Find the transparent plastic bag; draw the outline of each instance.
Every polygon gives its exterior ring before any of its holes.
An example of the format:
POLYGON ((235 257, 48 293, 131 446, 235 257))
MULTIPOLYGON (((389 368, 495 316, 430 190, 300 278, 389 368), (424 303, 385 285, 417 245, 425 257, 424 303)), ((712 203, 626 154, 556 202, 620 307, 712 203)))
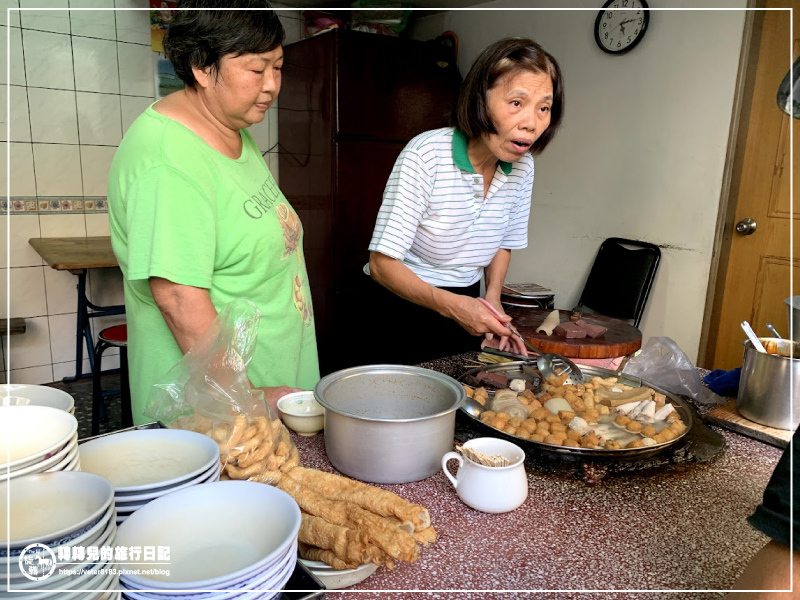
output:
POLYGON ((274 484, 282 473, 300 464, 298 453, 286 428, 265 400, 263 390, 252 388, 247 375, 247 368, 253 356, 260 317, 259 309, 249 300, 235 300, 225 306, 204 334, 177 364, 172 367, 153 387, 144 413, 147 417, 160 421, 169 427, 196 431, 212 437, 219 445, 222 479, 246 479, 274 484))
POLYGON ((640 354, 630 359, 623 369, 623 373, 635 376, 675 394, 691 397, 703 404, 723 404, 724 400, 707 388, 703 386, 701 378, 696 368, 674 340, 668 337, 651 337, 640 354))

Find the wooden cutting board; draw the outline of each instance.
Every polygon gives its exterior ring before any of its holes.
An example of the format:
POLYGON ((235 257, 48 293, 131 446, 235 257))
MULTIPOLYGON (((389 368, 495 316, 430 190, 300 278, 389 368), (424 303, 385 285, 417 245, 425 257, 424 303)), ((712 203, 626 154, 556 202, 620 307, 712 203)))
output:
POLYGON ((736 400, 725 405, 714 409, 705 416, 705 421, 767 443, 783 448, 788 446, 792 436, 792 431, 777 429, 756 423, 745 418, 737 411, 736 400))
MULTIPOLYGON (((585 315, 581 318, 588 323, 599 325, 607 328, 606 334, 598 338, 569 339, 553 334, 549 336, 535 331, 551 311, 537 308, 510 308, 505 311, 513 319, 512 323, 516 326, 522 336, 526 338, 543 353, 556 353, 571 358, 593 358, 602 359, 628 355, 640 350, 642 343, 642 334, 638 329, 624 321, 597 314, 585 315)), ((571 311, 558 311, 562 323, 570 320, 571 311)))

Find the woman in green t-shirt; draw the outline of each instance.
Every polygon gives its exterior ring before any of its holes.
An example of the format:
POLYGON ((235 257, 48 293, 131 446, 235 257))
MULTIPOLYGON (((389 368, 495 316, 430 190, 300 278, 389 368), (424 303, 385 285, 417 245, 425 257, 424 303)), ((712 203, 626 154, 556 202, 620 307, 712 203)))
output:
MULTIPOLYGON (((255 353, 247 374, 254 386, 262 388, 270 404, 290 391, 313 388, 319 377, 313 314, 302 246, 302 225, 278 187, 246 127, 262 121, 280 92, 284 29, 274 12, 266 10, 178 11, 164 39, 165 51, 185 88, 154 103, 130 127, 115 156, 109 178, 109 206, 112 243, 124 276, 132 404, 135 424, 149 421, 144 412, 152 387, 194 344, 226 303, 241 297, 255 302, 262 314, 255 353)), ((257 0, 185 0, 179 8, 264 8, 266 4, 257 0)))

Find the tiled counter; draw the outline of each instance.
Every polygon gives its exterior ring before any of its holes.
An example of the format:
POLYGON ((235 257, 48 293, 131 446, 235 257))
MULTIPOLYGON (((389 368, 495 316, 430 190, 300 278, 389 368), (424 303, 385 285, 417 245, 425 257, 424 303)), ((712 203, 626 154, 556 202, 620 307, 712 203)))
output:
MULTIPOLYGON (((329 598, 389 599, 436 598, 521 598, 534 596, 564 599, 655 598, 719 598, 722 594, 711 590, 728 590, 749 560, 768 540, 745 521, 757 504, 782 451, 772 446, 715 427, 725 438, 729 448, 711 464, 671 465, 634 474, 606 476, 598 485, 591 486, 569 474, 557 475, 528 470, 529 495, 522 507, 510 513, 495 515, 478 512, 461 503, 442 471, 427 480, 408 484, 380 486, 428 508, 439 539, 423 550, 416 564, 399 564, 393 572, 382 567, 351 590, 375 590, 375 594, 331 592, 329 598), (522 590, 706 590, 700 593, 630 595, 612 592, 531 594, 522 590), (454 594, 417 594, 382 592, 377 590, 463 590, 454 594)), ((324 433, 308 438, 294 437, 305 466, 334 472, 324 453, 324 433)), ((463 369, 463 360, 458 358, 423 365, 452 375, 463 369)))

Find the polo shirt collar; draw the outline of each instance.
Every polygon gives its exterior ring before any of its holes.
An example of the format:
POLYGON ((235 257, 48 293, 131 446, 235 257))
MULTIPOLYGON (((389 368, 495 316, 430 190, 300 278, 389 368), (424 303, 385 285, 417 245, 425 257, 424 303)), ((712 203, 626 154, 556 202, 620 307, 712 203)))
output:
MULTIPOLYGON (((452 151, 455 165, 462 170, 471 173, 476 173, 468 157, 467 144, 467 138, 458 128, 454 128, 452 143, 452 151)), ((513 167, 512 163, 502 161, 498 160, 498 164, 505 175, 509 175, 513 167)))

